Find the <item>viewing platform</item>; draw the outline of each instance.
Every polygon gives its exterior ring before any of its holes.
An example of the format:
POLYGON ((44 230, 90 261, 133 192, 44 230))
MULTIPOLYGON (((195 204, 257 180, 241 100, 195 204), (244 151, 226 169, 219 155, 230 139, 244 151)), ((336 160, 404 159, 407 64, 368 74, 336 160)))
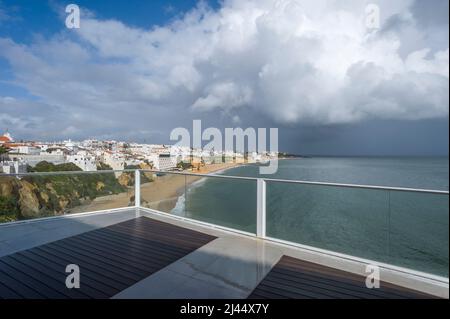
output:
MULTIPOLYGON (((266 191, 260 183, 258 187, 256 233, 252 233, 143 207, 139 204, 129 207, 32 219, 0 224, 0 298, 53 298, 57 299, 74 298, 164 299, 169 298, 193 299, 198 298, 341 298, 345 299, 408 298, 448 298, 448 278, 432 274, 283 240, 278 240, 265 235, 264 198, 259 198, 266 191), (379 265, 381 282, 380 288, 366 288, 366 265, 379 265), (66 266, 70 264, 78 265, 80 270, 80 288, 67 289, 65 281, 67 276, 66 266)), ((133 195, 136 203, 141 203, 140 192, 140 171, 135 176, 136 189, 133 195)), ((195 174, 171 173, 190 178, 195 174)))

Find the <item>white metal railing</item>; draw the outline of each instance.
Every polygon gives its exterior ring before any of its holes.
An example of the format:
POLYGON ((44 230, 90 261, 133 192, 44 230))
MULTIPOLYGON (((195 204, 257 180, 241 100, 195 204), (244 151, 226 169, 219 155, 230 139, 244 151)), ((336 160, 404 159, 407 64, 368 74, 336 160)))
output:
POLYGON ((139 208, 140 206, 141 208, 141 202, 140 197, 141 199, 140 192, 140 170, 135 170, 135 207, 139 208))
POLYGON ((135 181, 134 189, 135 191, 135 207, 141 207, 140 172, 160 173, 187 176, 210 177, 228 179, 255 181, 257 189, 256 208, 256 236, 262 238, 266 238, 266 184, 269 182, 275 182, 297 184, 337 187, 367 189, 393 191, 422 193, 444 195, 449 195, 449 191, 411 188, 364 185, 339 183, 321 182, 282 179, 264 178, 249 177, 225 175, 213 174, 202 174, 186 172, 166 171, 139 169, 131 169, 127 170, 110 170, 88 171, 36 172, 7 174, 0 174, 0 176, 17 176, 21 177, 26 176, 47 176, 68 175, 91 174, 97 174, 118 173, 123 172, 134 173, 135 181))
POLYGON ((257 237, 264 238, 266 237, 266 183, 264 179, 260 178, 258 179, 257 180, 257 222, 256 233, 257 237))
MULTIPOLYGON (((262 178, 235 176, 212 174, 198 174, 187 172, 180 172, 164 171, 163 173, 171 175, 197 176, 201 177, 242 180, 252 181, 256 183, 256 228, 252 235, 265 240, 272 242, 321 253, 341 259, 351 260, 368 264, 368 263, 375 264, 383 268, 402 272, 416 276, 436 280, 448 284, 448 278, 403 267, 368 259, 354 255, 351 255, 326 248, 321 248, 296 241, 285 240, 280 238, 275 238, 267 234, 267 200, 267 183, 285 183, 301 185, 310 185, 332 187, 339 187, 355 189, 378 190, 383 190, 388 192, 389 212, 386 218, 390 219, 390 200, 390 196, 391 192, 404 192, 428 194, 436 194, 444 197, 449 195, 449 191, 440 190, 422 189, 399 187, 391 187, 364 185, 304 181, 267 178, 262 178)), ((234 231, 227 226, 221 226, 219 222, 206 223, 189 217, 183 218, 179 218, 196 223, 207 224, 207 226, 214 228, 223 228, 234 231)), ((161 173, 160 171, 146 170, 141 171, 148 172, 161 173)), ((242 229, 235 229, 236 232, 240 233, 242 229)), ((163 213, 153 209, 151 211, 158 213, 163 213)))
MULTIPOLYGON (((134 185, 135 195, 134 193, 135 201, 134 206, 137 208, 146 208, 141 206, 141 172, 160 173, 175 175, 192 176, 211 178, 216 178, 236 180, 244 180, 256 182, 256 230, 253 235, 263 239, 274 240, 274 238, 268 237, 266 233, 267 225, 266 207, 267 205, 267 182, 273 182, 311 185, 365 189, 420 193, 429 194, 434 194, 448 196, 450 191, 424 189, 420 189, 399 187, 391 187, 364 185, 318 182, 280 179, 247 177, 212 174, 200 174, 187 172, 165 171, 134 169, 132 170, 110 170, 86 172, 82 171, 56 172, 23 173, 13 174, 0 174, 0 177, 5 176, 52 176, 72 174, 101 174, 123 172, 134 173, 135 184, 134 185)), ((294 245, 298 245, 297 243, 280 240, 280 242, 289 243, 294 245)), ((216 226, 223 227, 217 224, 216 226)), ((235 229, 239 232, 241 230, 235 229)))
POLYGON ((174 174, 190 176, 211 177, 223 178, 228 179, 232 179, 251 180, 256 181, 260 178, 266 182, 280 182, 298 184, 316 185, 323 186, 332 186, 350 188, 372 189, 414 192, 426 193, 441 194, 448 195, 449 191, 440 190, 424 189, 397 187, 381 186, 369 185, 353 184, 343 183, 321 182, 317 182, 300 180, 282 179, 266 178, 248 177, 228 175, 210 174, 204 174, 184 172, 170 171, 161 171, 153 170, 141 169, 138 171, 157 173, 174 174))
MULTIPOLYGON (((421 193, 443 195, 449 195, 449 191, 398 187, 376 186, 340 183, 320 182, 281 179, 265 178, 248 177, 213 174, 200 174, 185 172, 147 170, 136 170, 136 176, 140 176, 139 172, 163 173, 168 174, 188 176, 192 176, 209 177, 240 180, 247 180, 256 182, 257 189, 256 208, 256 236, 262 238, 266 238, 266 206, 267 202, 266 189, 267 182, 275 182, 296 184, 338 187, 362 189, 367 189, 393 191, 406 192, 421 193)), ((140 184, 135 184, 135 198, 140 198, 140 184)))
POLYGON ((119 173, 126 172, 148 172, 155 173, 174 174, 186 176, 213 177, 231 179, 252 180, 256 182, 259 178, 267 182, 280 182, 298 184, 341 187, 350 188, 372 189, 400 191, 412 192, 427 193, 449 195, 449 191, 441 190, 423 189, 399 187, 379 186, 371 185, 353 184, 343 183, 321 182, 299 180, 283 179, 265 178, 249 177, 226 175, 191 173, 187 172, 165 171, 142 169, 125 169, 123 170, 109 170, 87 171, 65 171, 43 172, 36 172, 18 173, 6 174, 0 173, 0 177, 11 176, 9 177, 22 176, 44 176, 61 175, 94 174, 119 173))
POLYGON ((86 171, 63 171, 41 172, 34 172, 18 173, 14 173, 8 174, 0 173, 0 177, 14 177, 35 176, 47 176, 68 175, 72 175, 93 174, 97 174, 120 173, 126 172, 130 173, 133 173, 137 170, 135 169, 126 169, 122 170, 108 170, 86 171))

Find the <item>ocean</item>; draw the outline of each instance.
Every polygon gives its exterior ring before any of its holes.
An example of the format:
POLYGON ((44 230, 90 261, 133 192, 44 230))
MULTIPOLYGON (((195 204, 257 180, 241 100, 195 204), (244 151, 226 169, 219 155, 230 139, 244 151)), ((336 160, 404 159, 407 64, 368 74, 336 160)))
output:
MULTIPOLYGON (((381 190, 361 189, 273 182, 267 182, 267 236, 328 250, 448 277, 449 265, 449 204, 448 195, 441 195, 381 190)), ((296 159, 280 160, 278 173, 268 176, 259 176, 259 167, 255 165, 242 166, 226 170, 222 175, 342 183, 443 190, 449 190, 449 158, 347 158, 313 157, 296 159)), ((256 185, 255 181, 225 179, 209 177, 192 184, 179 200, 172 213, 249 232, 256 232, 256 185)))

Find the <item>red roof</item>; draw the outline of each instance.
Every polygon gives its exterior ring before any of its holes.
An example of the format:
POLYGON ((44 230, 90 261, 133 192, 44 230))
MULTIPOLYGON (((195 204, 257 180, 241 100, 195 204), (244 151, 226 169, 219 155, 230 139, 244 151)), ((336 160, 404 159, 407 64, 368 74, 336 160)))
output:
POLYGON ((10 147, 25 146, 27 145, 24 143, 6 143, 4 144, 8 147, 10 147))
POLYGON ((11 142, 11 141, 8 137, 4 136, 0 136, 0 142, 11 142))

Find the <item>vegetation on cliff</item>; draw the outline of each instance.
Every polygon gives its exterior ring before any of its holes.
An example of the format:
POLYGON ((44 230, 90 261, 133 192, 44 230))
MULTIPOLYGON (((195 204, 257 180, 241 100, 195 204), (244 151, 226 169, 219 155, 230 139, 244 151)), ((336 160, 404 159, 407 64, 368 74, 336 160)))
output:
POLYGON ((187 170, 193 168, 193 165, 189 162, 185 162, 181 161, 177 164, 177 168, 184 170, 187 170))
MULTIPOLYGON (((14 177, 0 176, 0 222, 34 218, 38 217, 60 215, 66 212, 69 212, 71 208, 92 200, 100 196, 116 194, 126 191, 127 187, 120 183, 113 173, 87 173, 81 174, 71 173, 54 175, 25 176, 19 179, 14 177)), ((30 171, 37 172, 43 172, 82 171, 79 167, 74 164, 70 163, 55 165, 47 162, 40 162, 30 171)))
POLYGON ((97 170, 113 170, 113 168, 109 165, 102 162, 99 162, 97 165, 97 170))
MULTIPOLYGON (((119 179, 119 183, 122 185, 127 186, 133 186, 135 182, 135 177, 134 172, 125 172, 120 175, 119 179)), ((152 182, 153 180, 152 173, 151 173, 143 172, 145 173, 141 173, 141 184, 144 183, 152 182)), ((124 167, 126 170, 145 169, 150 169, 144 165, 128 165, 124 167)))

